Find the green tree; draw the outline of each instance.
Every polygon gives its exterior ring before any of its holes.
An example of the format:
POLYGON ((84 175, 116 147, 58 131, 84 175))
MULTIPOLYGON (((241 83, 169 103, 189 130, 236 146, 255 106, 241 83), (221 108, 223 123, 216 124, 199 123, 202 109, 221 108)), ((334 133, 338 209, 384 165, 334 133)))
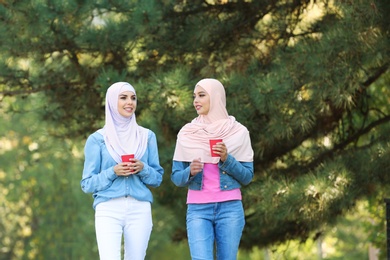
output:
POLYGON ((57 123, 56 131, 51 134, 63 137, 84 137, 99 127, 103 114, 103 97, 106 88, 115 81, 126 80, 136 87, 140 100, 138 114, 140 123, 153 129, 158 135, 161 157, 166 173, 163 186, 154 191, 159 202, 174 209, 182 225, 173 235, 174 240, 184 240, 185 190, 176 188, 169 181, 170 165, 177 132, 182 125, 196 115, 191 107, 191 93, 195 83, 206 76, 220 79, 227 87, 229 112, 250 129, 255 155, 255 181, 243 190, 247 224, 242 243, 242 248, 261 247, 293 239, 306 239, 320 231, 323 225, 332 224, 354 206, 357 200, 375 197, 381 190, 386 197, 390 171, 389 112, 390 55, 388 15, 390 8, 387 0, 331 1, 303 1, 295 0, 273 1, 212 0, 200 1, 62 1, 58 0, 44 1, 0 1, 0 91, 3 96, 23 96, 38 92, 43 93, 47 100, 41 111, 43 119, 57 123))
POLYGON ((0 242, 1 246, 0 259, 86 259, 97 258, 93 225, 92 197, 85 197, 79 187, 81 155, 75 141, 67 138, 59 139, 52 138, 50 133, 56 130, 45 122, 40 121, 36 112, 42 105, 42 97, 36 94, 24 99, 10 98, 2 100, 0 127, 2 135, 0 141, 0 191, 0 214, 1 218, 0 231, 0 242), (12 114, 4 113, 3 109, 12 110, 12 114), (84 206, 89 202, 89 207, 84 206))

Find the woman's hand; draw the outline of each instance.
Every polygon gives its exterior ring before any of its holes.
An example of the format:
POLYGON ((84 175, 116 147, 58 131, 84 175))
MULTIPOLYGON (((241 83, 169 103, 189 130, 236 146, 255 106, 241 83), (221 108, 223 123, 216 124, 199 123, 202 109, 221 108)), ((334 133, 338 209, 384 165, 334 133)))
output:
POLYGON ((197 174, 203 170, 203 162, 202 164, 200 157, 199 159, 195 159, 191 162, 190 167, 190 175, 193 176, 197 174))
POLYGON ((212 148, 213 151, 220 156, 220 160, 223 162, 227 159, 228 153, 227 147, 226 147, 225 143, 221 142, 217 142, 212 148))
POLYGON ((130 161, 128 162, 122 162, 114 166, 114 171, 117 176, 128 176, 130 175, 139 173, 144 167, 144 166, 143 162, 137 159, 130 159, 130 161))

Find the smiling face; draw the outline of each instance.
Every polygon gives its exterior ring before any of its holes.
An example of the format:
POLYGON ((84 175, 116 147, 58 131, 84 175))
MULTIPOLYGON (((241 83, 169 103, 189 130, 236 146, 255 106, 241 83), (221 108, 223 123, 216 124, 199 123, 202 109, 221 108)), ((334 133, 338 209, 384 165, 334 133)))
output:
POLYGON ((118 103, 118 110, 119 114, 123 116, 128 118, 132 116, 136 110, 137 104, 137 98, 134 92, 128 91, 124 91, 119 94, 118 103))
POLYGON ((200 86, 197 86, 194 91, 193 98, 194 98, 193 103, 194 106, 199 116, 200 115, 206 115, 209 113, 210 107, 210 96, 206 91, 205 89, 200 86))

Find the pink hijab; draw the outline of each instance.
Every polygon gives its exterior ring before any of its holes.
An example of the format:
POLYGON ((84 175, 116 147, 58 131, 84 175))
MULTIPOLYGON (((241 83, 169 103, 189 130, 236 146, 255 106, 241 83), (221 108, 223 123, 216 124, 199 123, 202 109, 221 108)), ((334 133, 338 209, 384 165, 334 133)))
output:
POLYGON ((121 116, 118 111, 118 100, 121 93, 126 91, 130 91, 136 94, 135 89, 128 82, 117 82, 109 87, 106 94, 105 115, 105 124, 103 128, 97 131, 103 135, 108 151, 112 157, 117 163, 121 162, 121 155, 128 154, 134 154, 136 159, 140 159, 146 151, 148 135, 148 129, 139 126, 136 121, 136 115, 134 114, 129 118, 121 116))
POLYGON ((208 115, 200 115, 182 127, 178 134, 173 160, 180 161, 190 162, 196 159, 201 158, 202 163, 219 163, 219 157, 211 157, 209 143, 210 139, 222 138, 227 147, 229 153, 239 161, 246 162, 253 162, 253 152, 250 139, 249 132, 246 127, 236 121, 233 116, 229 116, 226 107, 226 99, 225 90, 222 84, 217 79, 203 79, 197 83, 195 87, 200 86, 205 89, 210 96, 210 107, 208 115))

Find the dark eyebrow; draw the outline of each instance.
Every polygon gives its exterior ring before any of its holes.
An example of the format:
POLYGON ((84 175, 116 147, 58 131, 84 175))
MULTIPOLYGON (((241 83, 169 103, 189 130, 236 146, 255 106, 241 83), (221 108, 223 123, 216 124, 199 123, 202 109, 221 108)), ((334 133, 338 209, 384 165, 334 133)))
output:
MULTIPOLYGON (((207 92, 203 91, 199 91, 201 92, 198 92, 198 94, 205 94, 207 92)), ((196 94, 195 91, 194 94, 196 94)))
MULTIPOLYGON (((122 97, 121 96, 127 97, 129 95, 125 94, 121 94, 118 96, 122 97)), ((132 97, 137 95, 133 94, 129 96, 131 96, 132 97)))

